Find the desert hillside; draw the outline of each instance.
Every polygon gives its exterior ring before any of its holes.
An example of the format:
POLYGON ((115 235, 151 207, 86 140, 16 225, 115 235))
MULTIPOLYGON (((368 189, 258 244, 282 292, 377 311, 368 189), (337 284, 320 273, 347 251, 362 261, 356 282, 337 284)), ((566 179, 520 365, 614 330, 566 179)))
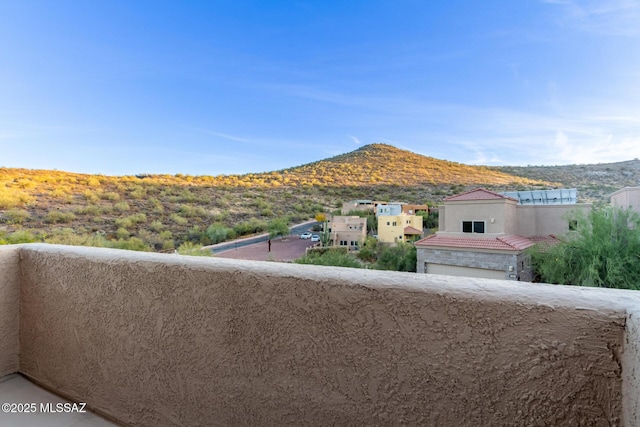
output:
POLYGON ((143 250, 170 251, 186 243, 196 246, 263 231, 272 223, 284 218, 290 222, 304 221, 319 212, 335 210, 346 200, 365 198, 435 204, 448 196, 480 185, 497 191, 567 187, 577 187, 581 201, 606 201, 611 192, 623 186, 637 185, 640 180, 640 164, 637 160, 615 164, 544 167, 509 167, 495 168, 467 165, 436 159, 382 144, 371 144, 346 154, 283 170, 256 174, 208 176, 169 175, 105 176, 46 170, 0 168, 0 242, 11 243, 34 241, 119 247, 143 250))

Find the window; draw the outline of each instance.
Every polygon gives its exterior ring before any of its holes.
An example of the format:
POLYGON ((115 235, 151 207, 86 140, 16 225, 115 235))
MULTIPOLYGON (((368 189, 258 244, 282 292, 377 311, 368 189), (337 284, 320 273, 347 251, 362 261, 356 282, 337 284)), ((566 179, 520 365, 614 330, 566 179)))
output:
POLYGON ((390 222, 387 222, 386 225, 389 226, 390 226, 390 222))
POLYGON ((397 222, 395 220, 393 223, 393 226, 397 226, 397 222))
POLYGON ((462 231, 465 233, 485 233, 485 222, 483 221, 463 221, 462 224, 462 231))

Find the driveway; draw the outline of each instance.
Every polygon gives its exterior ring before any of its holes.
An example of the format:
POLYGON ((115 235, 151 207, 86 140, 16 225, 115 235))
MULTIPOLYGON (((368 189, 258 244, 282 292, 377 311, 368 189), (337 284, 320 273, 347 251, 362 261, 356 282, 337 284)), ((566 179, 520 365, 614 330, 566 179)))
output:
POLYGON ((286 237, 273 239, 271 241, 271 251, 269 251, 269 246, 268 241, 255 243, 215 253, 216 257, 265 261, 280 261, 289 262, 301 257, 306 253, 306 248, 316 245, 318 243, 313 243, 308 239, 300 239, 298 235, 291 235, 286 237))

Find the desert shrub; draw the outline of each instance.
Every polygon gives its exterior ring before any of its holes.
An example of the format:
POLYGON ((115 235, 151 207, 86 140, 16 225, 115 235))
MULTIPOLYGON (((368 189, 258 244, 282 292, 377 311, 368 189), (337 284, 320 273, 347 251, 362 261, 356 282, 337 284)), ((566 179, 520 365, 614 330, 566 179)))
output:
POLYGON ((339 250, 327 250, 323 252, 310 252, 306 255, 300 258, 295 260, 296 263, 301 264, 309 264, 329 266, 336 266, 357 268, 361 268, 362 264, 352 255, 339 250))
POLYGON ((178 225, 183 225, 181 226, 187 225, 189 221, 185 218, 175 213, 173 214, 171 214, 169 218, 170 218, 171 221, 178 225))
POLYGON ((117 218, 115 221, 115 225, 119 227, 125 228, 129 228, 137 224, 146 222, 148 217, 143 213, 139 213, 122 218, 117 218))
POLYGON ((212 252, 206 249, 202 249, 200 246, 195 244, 191 242, 185 242, 178 247, 177 252, 182 255, 197 256, 213 256, 212 252))
POLYGON ((235 238, 236 234, 234 230, 223 225, 224 224, 216 223, 209 226, 206 230, 205 234, 210 239, 210 244, 214 244, 222 242, 226 240, 235 238))
POLYGON ((251 218, 250 220, 237 224, 233 228, 237 236, 243 235, 259 233, 264 232, 267 228, 267 224, 265 221, 256 219, 257 218, 251 218))
POLYGON ((26 220, 30 219, 30 215, 28 211, 21 209, 10 209, 3 214, 7 223, 12 224, 23 224, 26 220))
POLYGON ((154 231, 158 232, 164 229, 165 228, 164 224, 160 221, 158 220, 154 220, 150 225, 150 229, 154 231))
POLYGON ((102 214, 102 210, 99 206, 91 204, 87 205, 78 207, 73 210, 74 213, 80 215, 84 215, 97 216, 102 214))
POLYGON ((117 229, 116 233, 116 237, 120 239, 125 239, 130 237, 130 233, 126 228, 122 227, 121 227, 117 229))
POLYGON ((27 194, 20 190, 12 188, 6 188, 6 186, 0 186, 0 208, 12 208, 20 206, 31 205, 35 202, 35 198, 27 194))
POLYGON ((91 190, 85 190, 82 194, 88 202, 93 203, 97 202, 99 199, 98 195, 93 191, 91 190))
POLYGON ((114 192, 102 192, 98 194, 99 198, 103 199, 104 200, 115 201, 120 200, 120 196, 118 193, 114 192))
POLYGON ((37 242, 39 239, 32 232, 25 230, 19 230, 14 232, 0 237, 0 244, 11 244, 28 243, 37 242))
POLYGON ((57 187, 50 193, 52 197, 60 199, 64 199, 69 195, 67 191, 65 189, 58 187, 57 187))
POLYGON ((156 198, 152 198, 148 200, 148 201, 154 213, 159 214, 164 212, 164 207, 161 202, 157 199, 156 198))
POLYGON ((277 217, 279 218, 274 218, 269 221, 267 225, 267 230, 269 233, 270 238, 274 238, 280 236, 287 236, 289 233, 289 225, 288 227, 289 218, 285 217, 277 217))
POLYGON ((129 196, 134 199, 141 199, 147 196, 147 191, 144 187, 140 186, 135 186, 133 190, 129 193, 129 196))
POLYGON ((206 209, 201 206, 181 205, 179 208, 179 212, 181 216, 186 217, 201 217, 205 218, 209 216, 209 214, 206 209))
POLYGON ((123 201, 124 202, 121 202, 114 204, 113 208, 118 211, 121 212, 126 212, 130 210, 130 207, 128 203, 123 201))
POLYGON ((144 252, 152 251, 152 248, 142 240, 136 237, 132 237, 128 239, 119 239, 116 241, 110 241, 109 247, 120 249, 132 250, 137 251, 146 251, 144 252))
POLYGON ((75 219, 76 217, 72 212, 52 211, 45 216, 44 222, 54 224, 61 223, 68 223, 75 219))

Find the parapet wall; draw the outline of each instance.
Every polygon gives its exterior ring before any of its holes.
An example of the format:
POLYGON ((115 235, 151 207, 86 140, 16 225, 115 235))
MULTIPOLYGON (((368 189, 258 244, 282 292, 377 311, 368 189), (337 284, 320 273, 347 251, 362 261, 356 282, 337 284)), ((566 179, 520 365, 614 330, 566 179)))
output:
MULTIPOLYGON (((637 395, 622 394, 637 391, 637 346, 624 343, 627 308, 636 302, 634 293, 463 278, 221 259, 207 259, 91 248, 77 248, 46 245, 20 245, 20 373, 129 425, 452 425, 637 425, 637 395)), ((6 269, 4 259, 17 259, 13 250, 0 249, 0 269, 6 269)))
POLYGON ((20 301, 20 281, 19 258, 19 247, 15 246, 7 246, 5 247, 0 247, 0 378, 8 374, 14 373, 18 370, 19 362, 19 323, 20 301))

